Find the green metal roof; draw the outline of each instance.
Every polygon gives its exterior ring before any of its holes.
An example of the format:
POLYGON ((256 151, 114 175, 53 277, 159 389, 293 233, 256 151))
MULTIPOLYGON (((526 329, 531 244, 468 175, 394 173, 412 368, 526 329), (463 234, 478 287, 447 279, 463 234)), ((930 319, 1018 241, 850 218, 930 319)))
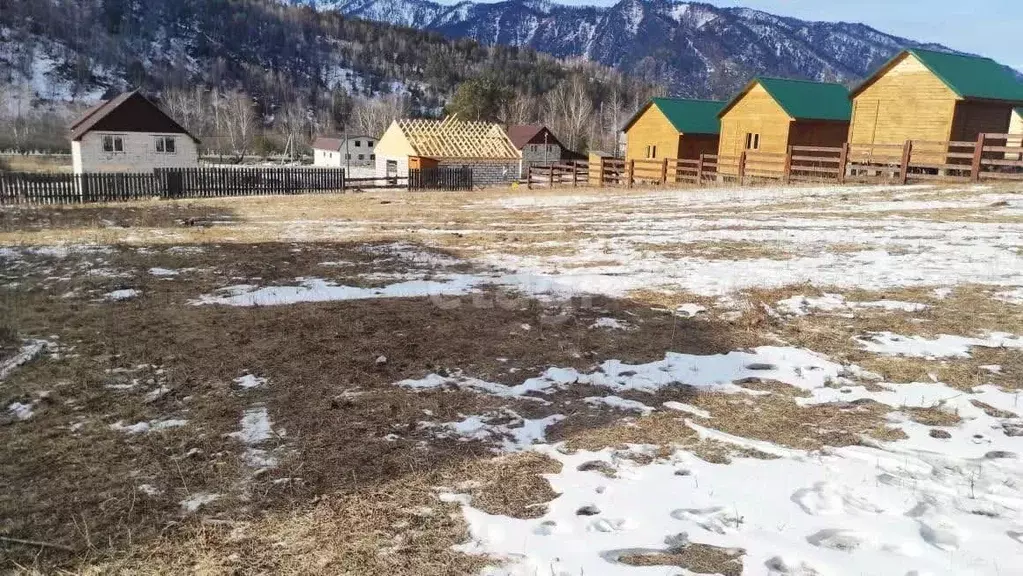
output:
POLYGON ((754 80, 733 102, 734 103, 752 87, 754 83, 759 83, 792 118, 800 120, 850 121, 852 112, 852 108, 848 90, 844 85, 832 83, 824 83, 800 80, 761 77, 754 80))
POLYGON ((1018 80, 1009 69, 989 58, 946 53, 920 49, 912 49, 908 51, 916 57, 951 89, 963 98, 1023 102, 1023 83, 1018 80))
POLYGON ((720 101, 666 98, 655 98, 640 110, 624 125, 623 130, 628 130, 637 119, 651 106, 655 106, 667 117, 669 121, 678 132, 684 134, 720 134, 720 125, 718 114, 725 103, 720 101))
POLYGON ((669 120, 679 133, 708 134, 720 134, 720 123, 717 115, 726 103, 722 101, 696 100, 664 98, 654 98, 653 102, 669 120))

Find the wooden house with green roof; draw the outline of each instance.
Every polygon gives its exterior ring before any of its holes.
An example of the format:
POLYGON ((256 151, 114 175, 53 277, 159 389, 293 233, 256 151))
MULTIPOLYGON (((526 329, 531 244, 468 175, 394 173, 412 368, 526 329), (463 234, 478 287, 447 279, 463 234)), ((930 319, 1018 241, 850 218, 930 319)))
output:
POLYGON ((701 154, 716 154, 718 147, 719 129, 718 114, 725 102, 718 101, 663 98, 654 98, 636 113, 622 128, 626 135, 626 160, 656 159, 698 159, 701 154))
MULTIPOLYGON (((789 146, 839 147, 844 144, 848 131, 851 108, 847 89, 839 84, 775 78, 755 78, 723 108, 719 115, 721 126, 719 157, 736 159, 746 150, 775 154, 785 154, 789 146)), ((737 168, 737 162, 721 161, 719 172, 727 173, 737 168)))
POLYGON ((884 65, 873 75, 852 91, 853 115, 848 139, 851 145, 902 144, 908 140, 934 142, 975 141, 980 133, 1008 133, 1013 109, 1023 104, 1023 85, 1011 71, 991 59, 911 48, 901 53, 884 65))

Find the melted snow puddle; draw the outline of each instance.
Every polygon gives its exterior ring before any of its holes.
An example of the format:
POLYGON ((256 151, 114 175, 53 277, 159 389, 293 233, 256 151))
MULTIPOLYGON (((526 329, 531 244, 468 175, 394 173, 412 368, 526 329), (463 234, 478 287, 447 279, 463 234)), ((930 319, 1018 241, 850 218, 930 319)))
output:
MULTIPOLYGON (((938 385, 924 385, 928 401, 954 393, 963 399, 954 405, 966 420, 948 439, 930 438, 927 427, 909 421, 898 424, 910 438, 881 448, 858 446, 827 450, 814 454, 732 436, 688 422, 701 436, 778 455, 776 460, 736 459, 729 465, 712 464, 679 450, 669 458, 644 466, 614 456, 614 450, 565 454, 552 445, 532 448, 562 463, 561 473, 546 475, 558 496, 542 518, 527 520, 491 515, 471 507, 467 496, 445 492, 443 500, 460 502, 471 532, 471 541, 459 547, 464 552, 495 555, 509 563, 483 572, 492 575, 579 574, 632 575, 638 569, 615 561, 624 550, 663 550, 687 541, 743 550, 744 575, 819 574, 877 574, 920 575, 1005 574, 1023 563, 1023 487, 1019 482, 1023 467, 1018 455, 1023 441, 1002 431, 1003 420, 989 416, 968 402, 970 395, 938 385), (581 464, 601 461, 618 472, 615 478, 578 470, 581 464), (581 509, 595 512, 591 515, 579 515, 581 509)), ((1012 410, 1016 396, 984 386, 971 395, 999 409, 1012 410)), ((877 399, 899 405, 925 390, 892 385, 892 390, 877 393, 877 399)), ((838 392, 821 388, 822 396, 838 392)))

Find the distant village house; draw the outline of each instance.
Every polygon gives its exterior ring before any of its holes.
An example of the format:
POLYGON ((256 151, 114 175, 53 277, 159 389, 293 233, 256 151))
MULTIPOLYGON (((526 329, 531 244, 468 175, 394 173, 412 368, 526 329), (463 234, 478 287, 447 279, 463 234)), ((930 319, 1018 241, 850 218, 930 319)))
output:
POLYGON ((625 159, 630 160, 655 159, 698 159, 701 154, 716 154, 719 146, 720 123, 718 115, 725 103, 717 101, 664 98, 654 98, 637 112, 622 128, 626 136, 626 146, 625 159))
POLYGON ((521 155, 500 125, 484 122, 468 122, 459 120, 455 115, 442 120, 420 119, 395 120, 376 144, 376 172, 378 177, 406 177, 410 169, 420 169, 438 167, 469 167, 472 171, 474 184, 486 186, 516 180, 519 176, 521 155))
POLYGON ((318 137, 313 144, 313 165, 319 167, 342 168, 352 166, 358 166, 362 167, 375 165, 375 154, 374 149, 377 139, 373 137, 364 135, 340 137, 318 137))
POLYGON ((555 164, 564 157, 565 148, 547 127, 542 125, 513 125, 508 128, 507 135, 521 155, 519 177, 525 177, 530 166, 555 164))
POLYGON ((198 140, 172 118, 137 91, 132 91, 103 102, 90 109, 71 126, 72 157, 74 173, 152 172, 156 168, 185 168, 198 166, 198 140))

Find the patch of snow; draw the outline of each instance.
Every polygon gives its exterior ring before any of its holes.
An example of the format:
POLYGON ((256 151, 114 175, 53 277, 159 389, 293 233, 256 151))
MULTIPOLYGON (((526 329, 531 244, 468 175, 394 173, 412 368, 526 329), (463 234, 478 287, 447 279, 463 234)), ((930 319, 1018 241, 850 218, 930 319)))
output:
POLYGON ((420 379, 410 379, 397 382, 398 386, 414 389, 460 388, 502 397, 526 397, 533 393, 547 394, 576 384, 605 387, 617 391, 631 390, 653 393, 665 387, 688 386, 722 392, 743 392, 742 388, 733 382, 747 378, 759 378, 779 381, 806 390, 816 389, 843 379, 850 367, 845 367, 811 351, 799 348, 763 346, 749 351, 735 351, 724 354, 703 356, 668 352, 664 360, 636 365, 625 364, 617 360, 607 360, 593 373, 584 373, 572 368, 551 367, 537 377, 530 378, 517 385, 511 386, 481 380, 458 374, 447 376, 430 374, 420 379))
POLYGON ((588 404, 598 406, 605 406, 626 411, 635 411, 645 415, 650 414, 655 409, 641 402, 626 399, 616 396, 606 396, 604 397, 588 397, 583 400, 588 404))
POLYGON ((267 383, 267 379, 250 374, 246 374, 234 379, 233 382, 238 388, 246 389, 263 388, 267 383))
POLYGON ((120 289, 108 293, 103 296, 104 300, 115 301, 119 301, 137 298, 142 293, 136 289, 120 289))
POLYGON ((1013 304, 1023 305, 1023 286, 1012 290, 999 292, 994 294, 994 298, 1013 304))
POLYGON ((154 276, 161 277, 173 277, 179 275, 179 271, 175 270, 157 267, 149 268, 149 273, 154 276))
POLYGON ((192 495, 179 503, 182 509, 186 513, 194 513, 200 508, 213 502, 220 498, 221 494, 200 492, 192 495))
POLYGON ((465 440, 492 441, 500 441, 500 452, 514 452, 526 449, 536 442, 542 442, 545 438, 546 428, 564 419, 563 415, 552 415, 538 419, 525 419, 507 408, 499 412, 477 415, 465 416, 462 420, 438 424, 426 422, 420 423, 422 427, 436 430, 437 437, 455 437, 465 440), (507 423, 494 423, 495 420, 507 420, 507 423))
POLYGON ((14 370, 36 358, 46 349, 48 342, 44 340, 30 340, 24 342, 21 348, 15 355, 0 362, 0 382, 6 379, 14 370))
POLYGON ((777 302, 778 309, 785 313, 796 316, 805 316, 811 313, 811 310, 832 311, 865 308, 877 308, 892 311, 917 312, 930 308, 925 304, 890 300, 868 301, 848 301, 840 294, 825 294, 819 297, 809 297, 802 295, 794 296, 777 302))
POLYGON ((270 439, 273 435, 272 425, 266 407, 254 407, 245 411, 240 421, 241 431, 228 434, 231 437, 236 438, 248 445, 256 445, 270 439))
POLYGON ((904 336, 888 332, 878 332, 856 339, 863 349, 873 353, 885 355, 930 358, 947 358, 952 357, 965 358, 970 356, 970 348, 974 347, 1023 349, 1023 338, 1007 333, 993 332, 984 338, 975 338, 951 335, 940 335, 936 338, 930 339, 920 336, 904 336))
POLYGON ((220 295, 204 295, 190 303, 194 305, 265 306, 284 305, 305 302, 319 302, 387 298, 406 298, 432 296, 454 296, 468 294, 479 282, 476 277, 467 275, 453 275, 446 281, 437 281, 415 280, 393 284, 380 288, 366 288, 338 285, 332 282, 314 278, 302 279, 299 286, 282 286, 258 288, 250 285, 241 285, 229 287, 219 290, 220 295))
POLYGON ((9 413, 15 418, 20 421, 24 421, 30 419, 34 414, 34 403, 27 403, 14 402, 7 407, 9 413))
POLYGON ((708 411, 689 404, 675 401, 663 402, 663 406, 669 409, 694 415, 701 418, 710 419, 711 415, 708 411))
POLYGON ((126 426, 122 420, 109 425, 109 429, 123 432, 127 434, 140 434, 152 431, 160 431, 168 429, 182 427, 186 425, 188 421, 183 419, 165 419, 161 420, 142 421, 126 426))
POLYGON ((162 494, 162 490, 161 490, 154 486, 149 484, 141 484, 138 486, 138 490, 147 496, 154 497, 162 494))
POLYGON ((163 396, 172 390, 166 386, 160 386, 146 393, 144 397, 144 402, 150 403, 155 401, 163 396))
POLYGON ((689 318, 695 317, 697 315, 706 311, 706 307, 693 303, 686 303, 676 307, 676 313, 681 316, 689 318))
POLYGON ((603 317, 598 319, 588 327, 591 329, 600 329, 600 328, 616 330, 627 330, 631 328, 631 325, 625 322, 622 322, 614 318, 608 317, 603 317))

